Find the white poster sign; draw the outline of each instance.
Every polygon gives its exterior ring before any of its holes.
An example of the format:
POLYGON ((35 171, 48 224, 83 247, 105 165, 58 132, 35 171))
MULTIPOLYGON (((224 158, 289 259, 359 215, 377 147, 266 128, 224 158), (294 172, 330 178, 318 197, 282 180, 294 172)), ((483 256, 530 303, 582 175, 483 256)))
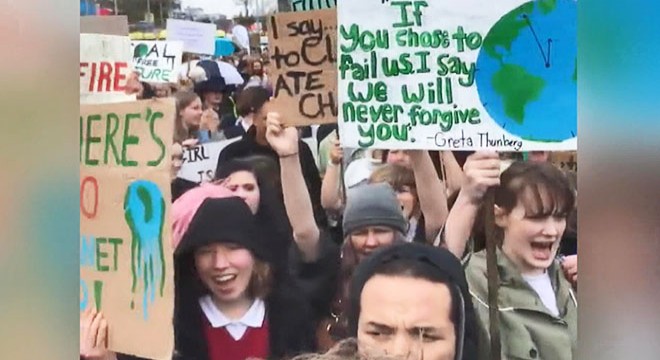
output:
POLYGON ((140 81, 152 83, 173 83, 177 82, 178 73, 180 70, 182 59, 183 43, 179 41, 133 41, 131 44, 133 51, 133 67, 140 73, 140 81))
POLYGON ((340 138, 343 146, 400 149, 474 150, 483 149, 506 151, 548 150, 552 151, 573 150, 577 149, 577 115, 576 24, 577 4, 575 0, 498 0, 395 1, 366 0, 362 1, 343 1, 338 4, 338 90, 340 138))
POLYGON ((173 19, 167 19, 167 41, 183 41, 183 51, 198 54, 213 55, 215 52, 215 47, 216 25, 214 24, 196 22, 192 21, 173 19))
POLYGON ((107 35, 99 34, 80 34, 80 104, 96 104, 135 101, 135 95, 125 95, 125 88, 132 70, 131 59, 131 44, 128 36, 107 35))
POLYGON ((214 176, 219 156, 223 149, 230 144, 241 139, 241 137, 237 137, 229 140, 208 143, 184 149, 183 156, 183 164, 177 176, 180 178, 195 182, 208 182, 212 180, 214 176))

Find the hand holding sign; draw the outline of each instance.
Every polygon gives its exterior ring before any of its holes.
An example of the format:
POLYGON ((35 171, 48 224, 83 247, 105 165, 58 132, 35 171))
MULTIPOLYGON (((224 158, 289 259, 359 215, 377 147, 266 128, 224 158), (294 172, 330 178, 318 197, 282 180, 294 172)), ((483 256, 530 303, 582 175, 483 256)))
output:
POLYGON ((298 154, 298 135, 297 130, 293 127, 288 127, 284 128, 282 124, 280 114, 273 112, 269 112, 267 115, 267 130, 266 137, 268 142, 276 153, 281 157, 289 157, 298 154))
POLYGON ((90 307, 80 314, 80 355, 88 359, 105 359, 108 353, 107 348, 107 322, 103 315, 90 307))
POLYGON ((499 185, 500 181, 500 164, 501 162, 497 153, 488 151, 479 151, 469 156, 464 166, 465 180, 462 189, 469 198, 475 203, 480 203, 482 199, 489 187, 499 185))

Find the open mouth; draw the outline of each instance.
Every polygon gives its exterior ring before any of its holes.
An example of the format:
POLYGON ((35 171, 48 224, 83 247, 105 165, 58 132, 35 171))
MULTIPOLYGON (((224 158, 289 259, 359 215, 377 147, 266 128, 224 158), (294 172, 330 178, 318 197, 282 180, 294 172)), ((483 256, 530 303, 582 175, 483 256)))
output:
POLYGON ((213 277, 214 282, 219 285, 225 285, 232 281, 236 279, 237 275, 235 274, 224 274, 226 275, 222 275, 213 277))
POLYGON ((556 242, 537 242, 531 242, 532 253, 535 259, 540 260, 550 260, 552 253, 552 249, 555 243, 556 242))

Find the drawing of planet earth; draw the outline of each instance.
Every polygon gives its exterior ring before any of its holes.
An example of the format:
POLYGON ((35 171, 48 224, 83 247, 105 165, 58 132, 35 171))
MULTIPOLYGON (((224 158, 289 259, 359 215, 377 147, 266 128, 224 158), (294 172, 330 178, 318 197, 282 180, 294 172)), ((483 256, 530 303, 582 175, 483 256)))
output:
POLYGON ((477 60, 476 84, 480 100, 491 117, 508 132, 527 140, 547 142, 560 142, 577 136, 577 41, 576 37, 577 13, 577 0, 538 0, 526 3, 506 14, 491 28, 485 38, 477 60))

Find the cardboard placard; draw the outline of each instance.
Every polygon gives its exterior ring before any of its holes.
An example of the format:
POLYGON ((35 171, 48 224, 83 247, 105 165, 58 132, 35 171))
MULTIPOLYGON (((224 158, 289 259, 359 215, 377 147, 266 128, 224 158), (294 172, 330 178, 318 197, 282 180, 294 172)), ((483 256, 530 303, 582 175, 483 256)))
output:
POLYGON ((93 34, 100 34, 124 36, 128 36, 129 32, 128 20, 126 15, 114 15, 110 16, 80 16, 80 33, 93 34))
POLYGON ((175 19, 167 19, 167 23, 166 28, 168 41, 183 41, 183 51, 197 54, 214 55, 215 49, 216 25, 191 21, 175 19))
POLYGON ((183 154, 183 164, 177 175, 180 178, 195 182, 208 182, 213 180, 219 156, 223 149, 230 144, 241 139, 241 137, 231 139, 222 141, 207 143, 184 149, 183 154))
POLYGON ((80 122, 80 311, 93 305, 104 314, 109 324, 108 345, 112 351, 154 359, 171 359, 173 348, 173 252, 171 246, 170 206, 171 202, 170 173, 170 148, 172 143, 175 108, 174 100, 170 98, 113 104, 81 105, 80 122))
POLYGON ((335 123, 337 118, 337 101, 336 90, 337 84, 336 29, 336 10, 331 9, 305 12, 278 13, 270 18, 269 33, 270 78, 274 88, 274 99, 270 102, 274 109, 280 112, 288 125, 303 126, 314 124, 335 123))
POLYGON ((133 41, 131 43, 133 58, 132 65, 139 74, 139 80, 151 83, 175 83, 177 82, 182 60, 183 43, 179 41, 133 41))
POLYGON ((337 0, 289 0, 291 11, 295 12, 304 11, 308 11, 324 9, 335 8, 337 4, 337 0))
POLYGON ((80 104, 94 104, 133 101, 136 99, 135 95, 125 95, 125 88, 132 70, 131 46, 130 39, 126 36, 107 35, 97 34, 80 34, 80 104))
POLYGON ((342 147, 397 149, 531 151, 564 151, 577 149, 577 3, 573 0, 540 1, 516 0, 448 0, 438 1, 343 1, 338 4, 338 68, 339 130, 342 147))
POLYGON ((578 168, 577 153, 576 151, 570 151, 568 152, 554 152, 550 154, 550 160, 553 164, 561 169, 573 172, 577 172, 578 168))

